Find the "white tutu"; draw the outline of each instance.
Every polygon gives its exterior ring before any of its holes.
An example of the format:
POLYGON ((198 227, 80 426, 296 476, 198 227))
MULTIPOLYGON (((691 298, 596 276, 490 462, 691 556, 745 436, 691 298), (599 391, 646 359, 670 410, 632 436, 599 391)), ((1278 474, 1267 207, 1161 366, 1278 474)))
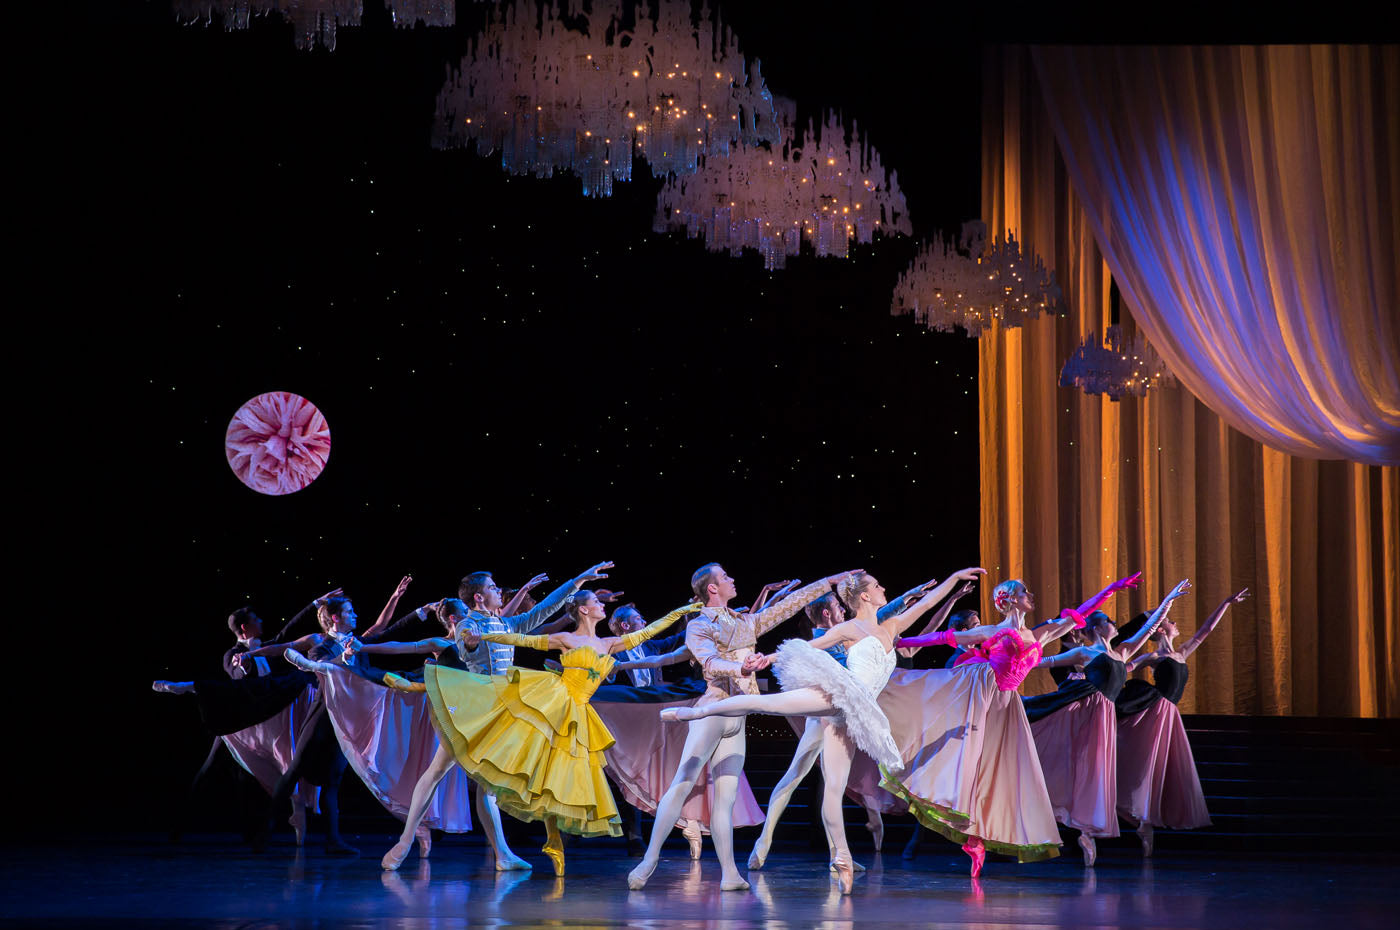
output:
POLYGON ((792 639, 782 642, 776 654, 772 667, 784 691, 813 688, 825 693, 839 713, 846 731, 860 749, 891 772, 903 772, 903 760, 891 734, 889 721, 875 700, 894 666, 892 653, 887 657, 881 644, 871 636, 877 654, 872 654, 869 661, 854 647, 848 651, 848 660, 858 669, 866 671, 867 675, 858 675, 842 666, 827 653, 802 640, 792 639), (873 679, 869 684, 863 679, 867 676, 873 679))

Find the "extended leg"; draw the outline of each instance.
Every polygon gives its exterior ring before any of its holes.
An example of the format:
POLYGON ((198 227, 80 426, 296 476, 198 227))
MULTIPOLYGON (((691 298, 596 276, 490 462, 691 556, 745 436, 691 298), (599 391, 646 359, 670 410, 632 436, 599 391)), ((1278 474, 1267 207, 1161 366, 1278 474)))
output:
POLYGON ((494 854, 498 871, 526 870, 532 869, 531 864, 515 855, 508 845, 504 835, 499 806, 494 796, 484 790, 479 784, 475 786, 476 798, 475 808, 484 832, 494 854))
POLYGON ((822 814, 829 840, 833 844, 832 859, 843 894, 849 894, 853 878, 853 866, 846 838, 842 810, 843 797, 847 785, 853 753, 848 735, 843 727, 829 727, 824 730, 825 738, 822 745, 821 758, 824 787, 822 805, 822 814))
POLYGON ((700 707, 690 708, 681 707, 669 708, 661 712, 662 720, 693 720, 716 716, 735 717, 756 713, 790 716, 827 716, 837 713, 828 698, 822 691, 812 688, 803 688, 790 691, 753 695, 738 695, 700 707))
MULTIPOLYGON (((726 730, 733 727, 732 722, 719 719, 707 719, 692 722, 689 727, 681 761, 669 787, 658 802, 649 843, 641 862, 628 876, 629 889, 637 890, 643 888, 658 863, 661 847, 680 817, 682 807, 692 791, 701 771, 714 754, 726 730)), ((712 836, 716 825, 712 822, 712 836)))
POLYGON ((415 785, 399 842, 381 860, 382 868, 389 871, 397 870, 410 849, 426 810, 439 784, 456 763, 449 747, 440 744, 433 758, 415 785))
POLYGON ((770 850, 776 826, 798 785, 809 772, 820 754, 822 724, 818 718, 808 718, 791 762, 770 796, 761 834, 748 860, 749 870, 761 869, 770 850))

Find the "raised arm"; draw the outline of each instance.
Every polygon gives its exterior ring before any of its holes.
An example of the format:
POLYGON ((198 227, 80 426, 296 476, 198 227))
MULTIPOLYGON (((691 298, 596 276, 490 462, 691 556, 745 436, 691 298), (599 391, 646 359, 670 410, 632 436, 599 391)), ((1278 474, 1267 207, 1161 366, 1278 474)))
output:
POLYGON ((761 636, 782 622, 792 617, 804 607, 833 588, 836 582, 851 572, 845 572, 822 579, 805 586, 786 596, 755 614, 748 615, 755 625, 755 637, 761 636))
POLYGON ((917 599, 935 587, 938 583, 938 579, 931 579, 926 582, 907 591, 891 600, 885 605, 877 610, 877 620, 882 623, 901 612, 909 606, 917 599))
POLYGON ((763 586, 750 609, 751 612, 757 613, 762 609, 771 597, 782 598, 792 591, 799 582, 796 578, 786 581, 769 583, 763 586))
POLYGON ((1237 603, 1242 603, 1248 597, 1248 589, 1245 588, 1222 601, 1191 638, 1181 649, 1183 658, 1188 658, 1210 634, 1219 623, 1231 605, 1237 603))
POLYGON ((985 573, 983 568, 974 567, 960 570, 924 594, 911 606, 886 622, 890 626, 894 636, 898 637, 910 626, 921 617, 935 604, 947 597, 955 587, 962 582, 974 580, 985 573))
POLYGON ((376 638, 382 635, 390 623, 399 601, 412 580, 412 575, 405 575, 400 581, 386 603, 375 622, 369 629, 365 630, 360 639, 366 641, 376 638))
POLYGON ((1190 590, 1191 585, 1188 579, 1182 579, 1167 595, 1137 632, 1118 647, 1120 657, 1125 660, 1134 655, 1147 640, 1165 618, 1172 602, 1190 590))
POLYGON ((532 609, 523 614, 501 617, 502 621, 511 627, 514 631, 523 633, 532 631, 557 611, 569 595, 577 591, 590 581, 606 578, 606 570, 614 566, 612 562, 603 562, 596 565, 555 589, 532 609))
POLYGON ((549 580, 547 574, 538 574, 525 583, 502 609, 501 616, 515 616, 521 603, 533 588, 549 580))
POLYGON ((633 648, 655 637, 667 629, 683 616, 697 612, 700 608, 699 603, 691 603, 670 612, 661 618, 649 624, 642 629, 619 637, 611 637, 606 640, 609 654, 633 648))
MULTIPOLYGON (((919 635, 923 635, 941 629, 957 602, 975 589, 975 585, 969 581, 965 581, 953 594, 942 602, 934 612, 929 621, 919 635)), ((901 647, 898 652, 905 657, 911 657, 918 651, 918 647, 901 647)))
MULTIPOLYGON (((1076 608, 1065 608, 1061 613, 1061 620, 1071 621, 1073 627, 1082 628, 1085 624, 1085 618, 1096 609, 1104 601, 1118 591, 1128 588, 1134 588, 1140 583, 1142 572, 1137 572, 1129 576, 1114 581, 1091 597, 1076 608)), ((1056 638, 1064 632, 1060 632, 1049 638, 1056 638)))
POLYGON ((288 633, 297 626, 309 615, 313 615, 319 606, 326 600, 343 594, 343 589, 338 587, 315 599, 299 611, 272 637, 264 638, 263 642, 269 644, 284 640, 288 633))

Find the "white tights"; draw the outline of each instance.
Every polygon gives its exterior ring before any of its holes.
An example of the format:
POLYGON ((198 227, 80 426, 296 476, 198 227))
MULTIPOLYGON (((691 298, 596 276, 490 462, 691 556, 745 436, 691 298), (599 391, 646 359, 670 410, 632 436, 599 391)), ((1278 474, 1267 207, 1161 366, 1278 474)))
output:
MULTIPOLYGON (((432 761, 416 783, 400 840, 400 844, 411 844, 433 795, 441 781, 457 763, 449 746, 440 743, 432 761)), ((517 859, 505 840, 498 804, 494 797, 479 786, 475 785, 476 802, 475 807, 478 819, 499 865, 517 859)))

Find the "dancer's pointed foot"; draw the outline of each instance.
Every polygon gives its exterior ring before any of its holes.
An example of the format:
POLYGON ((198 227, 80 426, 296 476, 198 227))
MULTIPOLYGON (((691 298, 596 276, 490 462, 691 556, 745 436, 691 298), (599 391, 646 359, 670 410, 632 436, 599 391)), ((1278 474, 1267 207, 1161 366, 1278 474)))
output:
POLYGON ((420 825, 415 832, 415 837, 418 842, 420 859, 425 860, 429 858, 432 846, 432 838, 431 831, 428 827, 420 825))
POLYGON ((974 880, 979 877, 985 861, 986 852, 984 842, 979 838, 974 837, 962 846, 963 851, 971 858, 970 874, 974 880))
POLYGON ((749 890, 750 884, 741 876, 736 874, 729 877, 722 877, 721 883, 720 887, 722 891, 742 891, 749 890))
POLYGON ((658 864, 655 860, 649 862, 645 858, 628 874, 627 883, 630 890, 643 890, 658 864))
POLYGON ((700 860, 702 852, 702 833, 699 822, 695 820, 686 820, 682 833, 689 845, 690 859, 695 860, 700 860))
POLYGON ((754 871, 761 870, 764 866, 769 849, 761 840, 753 849, 748 859, 747 866, 750 871, 754 871))
MULTIPOLYGON (((854 872, 858 873, 867 871, 866 867, 856 861, 852 860, 850 864, 854 872)), ((836 862, 833 853, 833 857, 829 865, 829 871, 833 872, 837 872, 836 862)))
POLYGON ((547 838, 546 843, 542 846, 542 850, 550 860, 553 866, 556 877, 563 876, 565 872, 565 863, 562 837, 554 820, 546 820, 547 838))
POLYGON ((293 828, 295 835, 296 846, 300 847, 304 846, 306 832, 307 816, 305 807, 299 804, 294 804, 293 812, 288 820, 289 825, 293 828))
POLYGON ((533 866, 528 861, 524 860, 507 850, 504 854, 497 853, 495 859, 495 867, 497 871, 532 870, 533 866))
POLYGON ((332 837, 327 839, 325 850, 326 854, 330 855, 347 856, 359 856, 359 850, 346 844, 340 837, 332 837))
POLYGON ((413 846, 411 842, 400 841, 393 846, 383 857, 381 861, 381 868, 386 871, 397 871, 413 846))
POLYGON ((1153 856, 1154 842, 1154 833, 1153 826, 1150 822, 1144 821, 1138 827, 1137 832, 1142 844, 1144 858, 1149 858, 1153 856))
POLYGON ((1081 833, 1078 842, 1083 851, 1084 859, 1084 863, 1086 867, 1093 867, 1096 860, 1096 844, 1094 838, 1081 833))
POLYGON ((674 707, 663 709, 660 713, 660 719, 664 722, 670 722, 687 721, 696 719, 702 715, 692 708, 686 707, 674 707))
POLYGON ((839 853, 832 861, 832 867, 835 872, 840 890, 842 895, 849 895, 852 891, 854 876, 854 871, 848 850, 839 853))
POLYGON ((870 821, 865 825, 871 834, 875 851, 880 852, 882 848, 884 836, 884 825, 882 819, 877 811, 870 811, 870 821))

